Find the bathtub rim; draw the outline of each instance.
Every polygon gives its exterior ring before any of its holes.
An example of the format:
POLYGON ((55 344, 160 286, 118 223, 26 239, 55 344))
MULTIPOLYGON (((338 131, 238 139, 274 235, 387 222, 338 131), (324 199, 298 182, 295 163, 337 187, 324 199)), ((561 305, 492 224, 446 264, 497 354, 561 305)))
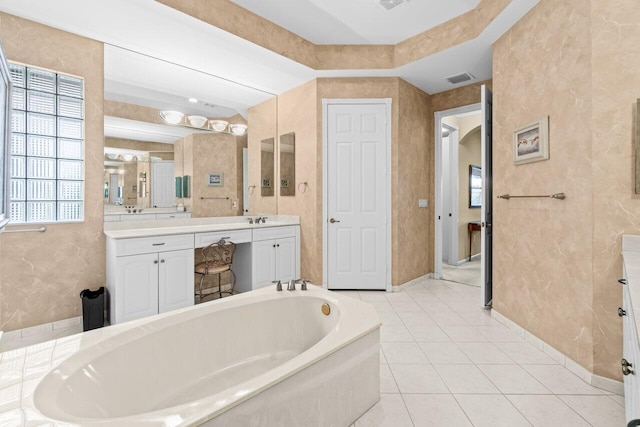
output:
POLYGON ((212 419, 336 352, 380 327, 381 323, 376 311, 371 304, 313 286, 307 291, 277 292, 274 285, 258 290, 207 303, 84 333, 78 349, 60 361, 40 378, 34 392, 22 404, 36 411, 48 420, 86 425, 116 425, 123 422, 142 422, 150 420, 156 421, 153 425, 176 425, 166 423, 178 415, 182 421, 177 425, 188 425, 204 423, 212 419), (159 332, 177 323, 188 322, 197 317, 220 311, 230 310, 236 307, 264 301, 299 297, 314 297, 326 301, 338 309, 340 317, 327 334, 305 351, 266 372, 214 394, 193 401, 151 411, 110 418, 89 418, 72 415, 55 404, 43 406, 36 405, 36 396, 48 390, 64 385, 64 380, 50 376, 60 374, 59 368, 75 356, 72 366, 62 366, 76 372, 92 360, 108 352, 141 338, 152 332, 159 332), (43 408, 46 413, 41 412, 39 408, 43 408), (83 357, 77 357, 81 352, 83 357))

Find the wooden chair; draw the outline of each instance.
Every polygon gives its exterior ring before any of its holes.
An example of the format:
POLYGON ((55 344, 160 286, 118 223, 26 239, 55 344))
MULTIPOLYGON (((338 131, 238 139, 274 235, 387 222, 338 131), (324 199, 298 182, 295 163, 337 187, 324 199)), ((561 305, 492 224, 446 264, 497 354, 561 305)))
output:
POLYGON ((199 298, 199 304, 208 297, 217 293, 221 299, 223 294, 233 294, 236 281, 236 276, 232 269, 232 264, 236 246, 237 245, 222 238, 221 240, 201 249, 201 251, 204 261, 199 263, 195 267, 195 274, 200 275, 201 277, 198 288, 195 292, 195 298, 199 298), (231 279, 231 289, 227 291, 222 291, 221 284, 221 275, 226 272, 229 272, 231 279), (215 287, 203 288, 205 278, 211 275, 218 275, 218 280, 217 291, 215 287))

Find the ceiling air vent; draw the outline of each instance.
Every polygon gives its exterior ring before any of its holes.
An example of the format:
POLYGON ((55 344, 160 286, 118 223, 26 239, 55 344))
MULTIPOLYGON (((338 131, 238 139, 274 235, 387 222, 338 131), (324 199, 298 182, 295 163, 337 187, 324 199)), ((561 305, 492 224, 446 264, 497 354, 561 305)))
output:
POLYGON ((463 73, 448 77, 445 79, 448 81, 452 84, 457 84, 475 79, 475 77, 469 73, 465 72, 463 73))
POLYGON ((410 0, 375 0, 376 3, 380 6, 386 11, 389 11, 400 5, 409 1, 410 0))

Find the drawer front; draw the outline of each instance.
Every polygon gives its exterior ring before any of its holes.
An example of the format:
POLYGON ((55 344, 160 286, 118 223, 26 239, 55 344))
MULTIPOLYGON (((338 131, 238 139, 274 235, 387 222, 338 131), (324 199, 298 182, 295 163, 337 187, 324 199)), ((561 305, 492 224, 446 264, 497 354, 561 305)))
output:
POLYGON ((182 235, 177 235, 137 238, 125 239, 119 239, 116 243, 116 257, 139 254, 190 249, 194 248, 194 234, 184 234, 182 235))
POLYGON ((159 219, 168 219, 191 218, 191 214, 189 213, 158 213, 160 214, 156 214, 156 218, 159 219))
POLYGON ((253 231, 253 240, 256 241, 268 240, 282 238, 291 237, 295 237, 297 226, 287 226, 285 227, 274 227, 255 229, 253 231))
POLYGON ((225 231, 202 233, 197 233, 195 236, 195 247, 198 248, 205 247, 218 241, 223 238, 237 244, 242 243, 247 243, 251 242, 251 230, 232 230, 230 231, 225 231))

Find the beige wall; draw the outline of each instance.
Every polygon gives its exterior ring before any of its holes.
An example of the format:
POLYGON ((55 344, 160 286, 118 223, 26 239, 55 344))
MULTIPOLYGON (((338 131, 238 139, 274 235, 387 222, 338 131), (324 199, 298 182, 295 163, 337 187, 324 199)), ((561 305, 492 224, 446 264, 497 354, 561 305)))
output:
MULTIPOLYGON (((433 238, 428 224, 432 221, 432 208, 417 209, 417 198, 432 198, 430 181, 431 169, 431 151, 428 141, 432 131, 430 99, 428 95, 398 78, 356 78, 334 79, 315 79, 278 97, 278 135, 296 132, 296 184, 307 182, 306 192, 302 193, 297 188, 295 197, 278 197, 278 213, 301 215, 301 274, 318 284, 322 282, 322 98, 391 98, 392 120, 392 265, 392 284, 398 285, 431 272, 433 260, 428 254, 433 238)), ((255 128, 250 117, 251 129, 255 128)))
POLYGON ((621 301, 621 290, 616 280, 621 274, 621 234, 637 234, 640 202, 633 192, 632 126, 634 101, 640 96, 640 12, 634 0, 619 0, 614 6, 603 0, 558 2, 543 0, 494 45, 494 192, 520 194, 566 192, 566 201, 498 201, 494 208, 494 308, 596 374, 620 380, 619 361, 621 357, 621 323, 615 312, 621 301), (512 164, 511 139, 514 128, 549 115, 550 160, 516 167, 512 164), (526 212, 529 221, 520 220, 526 212))
POLYGON ((85 79, 85 195, 84 222, 77 224, 49 224, 45 233, 0 234, 0 330, 9 331, 81 315, 79 292, 83 289, 103 286, 105 279, 105 241, 102 233, 103 217, 103 68, 103 47, 101 43, 5 14, 0 12, 0 37, 9 60, 80 76, 85 79))

